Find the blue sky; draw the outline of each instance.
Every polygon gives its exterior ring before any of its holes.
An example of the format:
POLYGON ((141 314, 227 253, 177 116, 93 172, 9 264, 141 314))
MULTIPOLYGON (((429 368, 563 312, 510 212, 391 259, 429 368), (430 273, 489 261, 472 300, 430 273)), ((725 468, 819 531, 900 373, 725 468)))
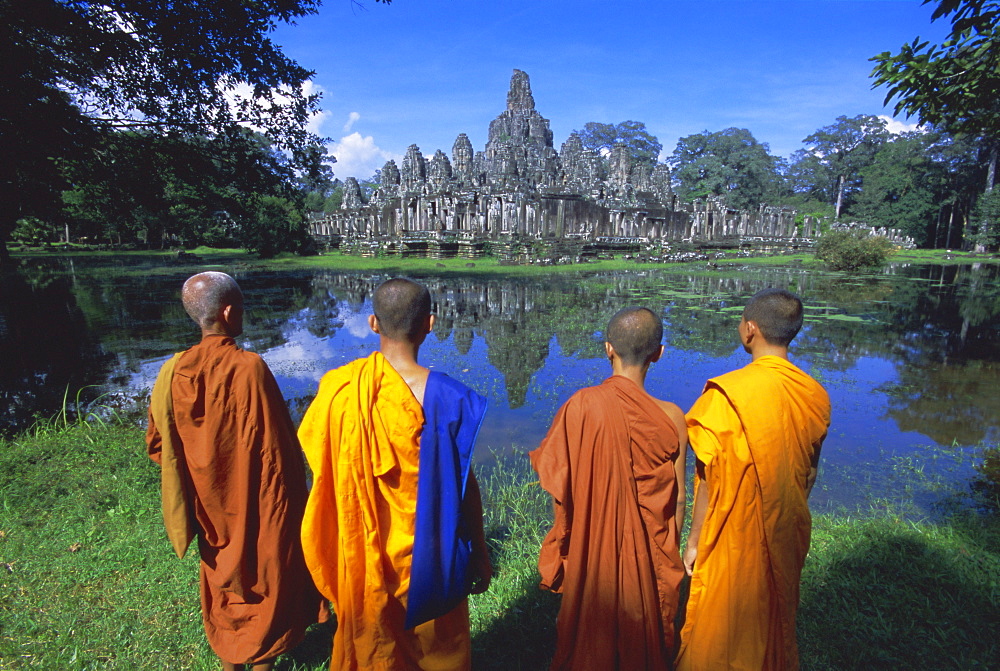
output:
POLYGON ((484 149, 489 122, 504 110, 511 74, 516 67, 529 74, 537 111, 550 120, 557 151, 570 133, 590 122, 642 121, 670 155, 680 137, 732 127, 747 128, 776 155, 786 157, 802 147, 802 139, 843 115, 870 114, 892 116, 883 103, 884 89, 871 90, 871 57, 883 51, 895 51, 918 36, 940 43, 949 27, 946 21, 930 22, 933 7, 916 0, 641 0, 631 2, 578 0, 395 0, 388 6, 369 0, 360 8, 349 0, 325 0, 319 14, 279 28, 272 37, 293 59, 316 73, 312 83, 322 92, 324 113, 315 123, 320 134, 331 138, 337 177, 368 177, 390 157, 399 162, 409 144, 417 144, 428 157, 438 148, 449 154, 457 134, 467 133, 476 151, 484 149))

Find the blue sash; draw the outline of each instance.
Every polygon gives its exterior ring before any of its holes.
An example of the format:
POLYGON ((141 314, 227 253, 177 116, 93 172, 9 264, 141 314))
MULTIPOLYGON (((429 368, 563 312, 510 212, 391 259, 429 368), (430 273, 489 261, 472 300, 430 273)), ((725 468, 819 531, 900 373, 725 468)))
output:
POLYGON ((468 571, 472 548, 470 534, 462 518, 461 507, 471 463, 471 455, 486 409, 486 399, 443 373, 430 372, 426 385, 423 406, 425 421, 420 443, 415 535, 405 626, 407 630, 449 612, 468 595, 471 581, 468 571))

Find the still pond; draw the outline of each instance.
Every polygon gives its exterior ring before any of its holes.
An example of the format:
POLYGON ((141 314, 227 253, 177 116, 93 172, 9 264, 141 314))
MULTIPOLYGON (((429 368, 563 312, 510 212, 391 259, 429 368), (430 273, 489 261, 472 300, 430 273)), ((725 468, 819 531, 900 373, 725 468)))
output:
MULTIPOLYGON (((806 325, 792 346, 791 359, 827 387, 833 404, 832 428, 825 444, 813 507, 822 510, 902 506, 921 516, 957 499, 974 473, 972 463, 982 444, 995 444, 1000 433, 1000 278, 997 266, 893 266, 876 275, 852 277, 798 267, 754 267, 735 264, 710 273, 698 268, 550 274, 523 279, 468 275, 420 277, 432 292, 438 322, 421 351, 421 363, 457 378, 487 396, 491 405, 477 447, 478 466, 485 470, 536 447, 560 404, 580 387, 599 383, 610 371, 603 354, 602 332, 610 315, 625 305, 645 305, 663 317, 667 353, 649 372, 647 390, 688 409, 707 379, 748 362, 735 330, 745 298, 761 288, 777 285, 800 294, 806 304, 806 325)), ((154 266, 146 260, 64 258, 24 258, 17 273, 6 277, 0 289, 0 432, 12 433, 77 401, 94 411, 142 406, 160 364, 168 355, 192 345, 197 333, 179 304, 179 288, 187 276, 204 269, 221 269, 235 275, 246 295, 246 330, 239 344, 261 354, 275 374, 297 421, 326 371, 372 351, 378 340, 367 328, 371 292, 387 275, 319 270, 274 272, 218 266, 154 266)))

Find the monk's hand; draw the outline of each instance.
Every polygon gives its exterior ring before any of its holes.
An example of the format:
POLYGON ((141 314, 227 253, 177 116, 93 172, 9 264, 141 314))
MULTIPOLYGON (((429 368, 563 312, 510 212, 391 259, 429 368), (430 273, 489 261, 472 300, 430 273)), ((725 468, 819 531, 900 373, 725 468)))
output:
POLYGON ((684 567, 687 574, 692 576, 697 556, 697 546, 691 546, 686 548, 683 558, 684 567))
POLYGON ((493 568, 487 552, 474 552, 471 559, 473 566, 473 574, 472 583, 470 587, 470 593, 477 595, 483 593, 488 589, 492 579, 493 573, 493 568))

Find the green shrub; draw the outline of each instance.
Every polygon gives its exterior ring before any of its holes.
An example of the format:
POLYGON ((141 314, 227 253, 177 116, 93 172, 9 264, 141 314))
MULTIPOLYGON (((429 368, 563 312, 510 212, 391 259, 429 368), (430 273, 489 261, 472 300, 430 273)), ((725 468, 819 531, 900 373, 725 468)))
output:
POLYGON ((817 246, 816 257, 827 264, 832 269, 837 270, 854 271, 881 267, 895 251, 894 245, 884 236, 871 235, 866 229, 829 231, 823 234, 817 246))

